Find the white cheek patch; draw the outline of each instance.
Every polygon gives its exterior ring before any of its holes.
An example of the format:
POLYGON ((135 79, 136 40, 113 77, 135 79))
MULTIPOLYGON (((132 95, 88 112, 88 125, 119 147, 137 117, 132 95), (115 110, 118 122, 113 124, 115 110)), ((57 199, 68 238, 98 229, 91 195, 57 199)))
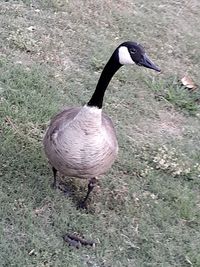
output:
POLYGON ((120 64, 124 65, 131 64, 135 64, 135 63, 132 59, 129 52, 127 47, 123 46, 122 46, 118 49, 118 53, 119 59, 120 64))

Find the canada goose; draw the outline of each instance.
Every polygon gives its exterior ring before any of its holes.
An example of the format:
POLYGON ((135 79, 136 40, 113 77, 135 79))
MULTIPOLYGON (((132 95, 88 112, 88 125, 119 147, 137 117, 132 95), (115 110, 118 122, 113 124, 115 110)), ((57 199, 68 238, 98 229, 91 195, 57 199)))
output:
POLYGON ((82 206, 85 206, 86 201, 96 182, 96 177, 105 173, 111 166, 115 160, 118 152, 118 144, 114 127, 112 121, 106 114, 102 112, 102 107, 104 94, 109 83, 116 71, 123 65, 127 65, 134 64, 155 70, 159 72, 160 70, 147 56, 143 47, 139 44, 135 42, 124 42, 118 46, 103 69, 95 90, 91 98, 87 104, 82 107, 75 107, 67 108, 55 116, 51 121, 43 140, 45 153, 52 167, 54 179, 53 186, 56 187, 56 175, 57 171, 69 177, 75 177, 89 179, 88 190, 86 196, 82 202, 82 206))

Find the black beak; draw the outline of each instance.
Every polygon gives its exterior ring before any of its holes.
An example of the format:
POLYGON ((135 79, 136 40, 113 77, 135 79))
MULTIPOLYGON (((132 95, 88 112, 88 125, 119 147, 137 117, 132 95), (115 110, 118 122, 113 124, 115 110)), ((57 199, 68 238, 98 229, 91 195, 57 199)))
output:
POLYGON ((147 68, 149 68, 159 72, 162 70, 154 64, 148 57, 146 54, 144 54, 141 59, 138 63, 138 65, 143 66, 147 68))

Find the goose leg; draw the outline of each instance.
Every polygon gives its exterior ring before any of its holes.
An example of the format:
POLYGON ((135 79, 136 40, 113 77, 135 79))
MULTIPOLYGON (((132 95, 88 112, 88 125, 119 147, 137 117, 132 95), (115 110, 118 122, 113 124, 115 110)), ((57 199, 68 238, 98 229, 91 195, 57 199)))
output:
POLYGON ((91 178, 88 184, 88 189, 87 193, 85 197, 81 203, 79 205, 80 208, 86 208, 86 202, 90 194, 94 188, 96 184, 97 180, 94 176, 93 178, 91 178))
POLYGON ((54 180, 52 184, 52 188, 56 188, 57 186, 57 178, 56 180, 57 170, 53 167, 52 166, 53 176, 54 180))

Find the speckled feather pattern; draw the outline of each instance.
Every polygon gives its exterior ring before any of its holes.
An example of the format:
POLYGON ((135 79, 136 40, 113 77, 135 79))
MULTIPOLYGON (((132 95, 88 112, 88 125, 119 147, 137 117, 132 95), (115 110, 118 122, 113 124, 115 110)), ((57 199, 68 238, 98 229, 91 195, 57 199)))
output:
POLYGON ((112 122, 110 118, 102 112, 102 110, 95 107, 84 106, 80 108, 67 108, 52 119, 43 141, 46 155, 51 165, 64 175, 71 177, 87 178, 96 177, 106 172, 112 165, 117 155, 118 149, 118 145, 115 130, 112 122))

